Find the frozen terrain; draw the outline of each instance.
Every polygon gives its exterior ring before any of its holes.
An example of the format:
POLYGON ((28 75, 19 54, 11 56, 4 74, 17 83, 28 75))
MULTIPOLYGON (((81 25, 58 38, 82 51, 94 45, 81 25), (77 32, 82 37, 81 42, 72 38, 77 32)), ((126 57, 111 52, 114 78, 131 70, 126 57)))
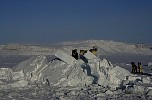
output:
POLYGON ((90 40, 86 41, 65 42, 56 44, 49 46, 27 45, 12 44, 4 45, 0 45, 0 95, 1 99, 14 99, 18 100, 22 99, 49 100, 57 100, 55 99, 64 100, 72 100, 70 99, 79 100, 105 100, 109 99, 114 100, 139 100, 152 99, 152 86, 151 82, 152 64, 152 53, 151 46, 143 44, 129 44, 118 42, 102 40, 90 40), (85 60, 83 59, 75 60, 71 55, 71 50, 74 49, 83 49, 88 50, 94 46, 98 46, 98 57, 94 56, 92 53, 88 52, 84 55, 85 60), (144 74, 131 74, 131 67, 130 62, 134 61, 137 65, 137 62, 141 62, 143 66, 144 74), (127 76, 130 79, 126 79, 127 76))

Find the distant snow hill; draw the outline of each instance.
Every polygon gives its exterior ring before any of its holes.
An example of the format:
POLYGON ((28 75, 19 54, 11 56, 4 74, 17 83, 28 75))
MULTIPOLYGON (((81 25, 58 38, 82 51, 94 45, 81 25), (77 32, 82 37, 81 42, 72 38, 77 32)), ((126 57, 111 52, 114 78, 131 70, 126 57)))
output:
POLYGON ((57 49, 63 50, 65 52, 71 55, 71 50, 73 49, 77 49, 79 53, 80 48, 81 49, 88 50, 92 48, 93 46, 97 46, 98 50, 98 54, 101 55, 118 54, 135 54, 148 55, 152 55, 152 47, 148 45, 144 44, 136 44, 138 43, 131 44, 119 42, 103 40, 88 40, 84 41, 73 41, 58 43, 51 45, 53 46, 36 45, 26 45, 14 44, 0 45, 0 55, 54 55, 57 49))

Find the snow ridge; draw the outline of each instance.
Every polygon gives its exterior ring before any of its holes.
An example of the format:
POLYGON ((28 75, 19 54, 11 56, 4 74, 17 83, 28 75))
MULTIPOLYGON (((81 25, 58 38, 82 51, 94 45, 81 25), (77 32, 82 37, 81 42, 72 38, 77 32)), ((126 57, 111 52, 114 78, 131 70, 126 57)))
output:
POLYGON ((152 55, 152 53, 151 46, 144 44, 136 44, 138 43, 131 44, 119 42, 103 40, 87 40, 85 41, 72 41, 59 43, 55 44, 51 47, 49 46, 45 46, 29 45, 11 44, 5 45, 1 45, 0 48, 0 55, 52 55, 56 52, 55 51, 59 49, 64 51, 69 54, 70 54, 72 49, 76 49, 81 50, 79 49, 84 49, 88 50, 94 46, 97 46, 98 48, 98 53, 99 55, 115 54, 137 54, 148 55, 152 55))

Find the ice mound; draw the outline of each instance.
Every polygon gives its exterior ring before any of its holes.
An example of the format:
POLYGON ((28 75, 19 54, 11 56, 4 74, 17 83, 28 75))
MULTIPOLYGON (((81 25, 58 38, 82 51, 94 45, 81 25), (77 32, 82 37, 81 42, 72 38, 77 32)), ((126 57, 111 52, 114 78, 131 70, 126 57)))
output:
POLYGON ((72 66, 68 64, 58 60, 59 61, 53 60, 55 61, 49 62, 48 66, 49 67, 45 69, 42 71, 42 75, 43 74, 41 78, 44 78, 40 80, 43 80, 45 83, 45 80, 49 80, 48 81, 50 85, 59 86, 84 86, 86 84, 92 84, 92 79, 93 81, 92 77, 87 76, 83 71, 81 67, 76 65, 72 66))
POLYGON ((91 69, 91 73, 95 76, 97 77, 97 81, 96 83, 104 87, 110 87, 116 89, 116 87, 119 87, 124 79, 127 78, 125 77, 130 75, 130 72, 125 69, 121 68, 122 67, 116 66, 115 67, 111 64, 112 63, 106 60, 107 59, 102 59, 102 60, 97 57, 90 52, 88 51, 84 56, 88 61, 88 65, 91 69))
MULTIPOLYGON (((33 57, 29 59, 18 64, 14 69, 15 72, 22 71, 25 75, 25 76, 29 81, 33 82, 35 81, 44 83, 49 84, 55 86, 83 86, 87 84, 92 84, 93 77, 88 76, 84 73, 82 68, 79 66, 75 64, 76 65, 71 65, 62 60, 58 59, 52 60, 51 62, 47 62, 47 60, 45 56, 36 56, 38 57, 33 57)), ((84 63, 81 60, 77 62, 80 63, 84 63)), ((65 55, 67 54, 62 54, 65 55)))
POLYGON ((90 52, 88 51, 84 56, 87 61, 88 62, 83 61, 82 59, 76 60, 71 56, 61 51, 57 51, 55 55, 59 59, 55 59, 49 62, 47 60, 45 56, 39 55, 41 56, 36 56, 29 59, 18 64, 14 69, 15 72, 23 72, 25 76, 26 80, 30 81, 31 82, 42 82, 40 83, 56 86, 81 86, 93 84, 98 84, 104 87, 114 87, 118 87, 125 78, 125 77, 129 75, 130 73, 126 70, 117 66, 115 67, 108 61, 105 59, 102 60, 97 57, 90 52))

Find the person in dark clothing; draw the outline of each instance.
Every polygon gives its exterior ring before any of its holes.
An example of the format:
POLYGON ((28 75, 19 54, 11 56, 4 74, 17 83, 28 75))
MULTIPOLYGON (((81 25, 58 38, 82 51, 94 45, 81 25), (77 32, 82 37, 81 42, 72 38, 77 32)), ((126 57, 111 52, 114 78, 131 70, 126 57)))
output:
POLYGON ((132 68, 132 73, 134 73, 134 74, 138 72, 137 69, 137 65, 136 67, 135 62, 131 62, 132 68))
POLYGON ((75 50, 72 50, 72 57, 73 57, 77 60, 78 60, 78 56, 77 49, 73 49, 75 50))

